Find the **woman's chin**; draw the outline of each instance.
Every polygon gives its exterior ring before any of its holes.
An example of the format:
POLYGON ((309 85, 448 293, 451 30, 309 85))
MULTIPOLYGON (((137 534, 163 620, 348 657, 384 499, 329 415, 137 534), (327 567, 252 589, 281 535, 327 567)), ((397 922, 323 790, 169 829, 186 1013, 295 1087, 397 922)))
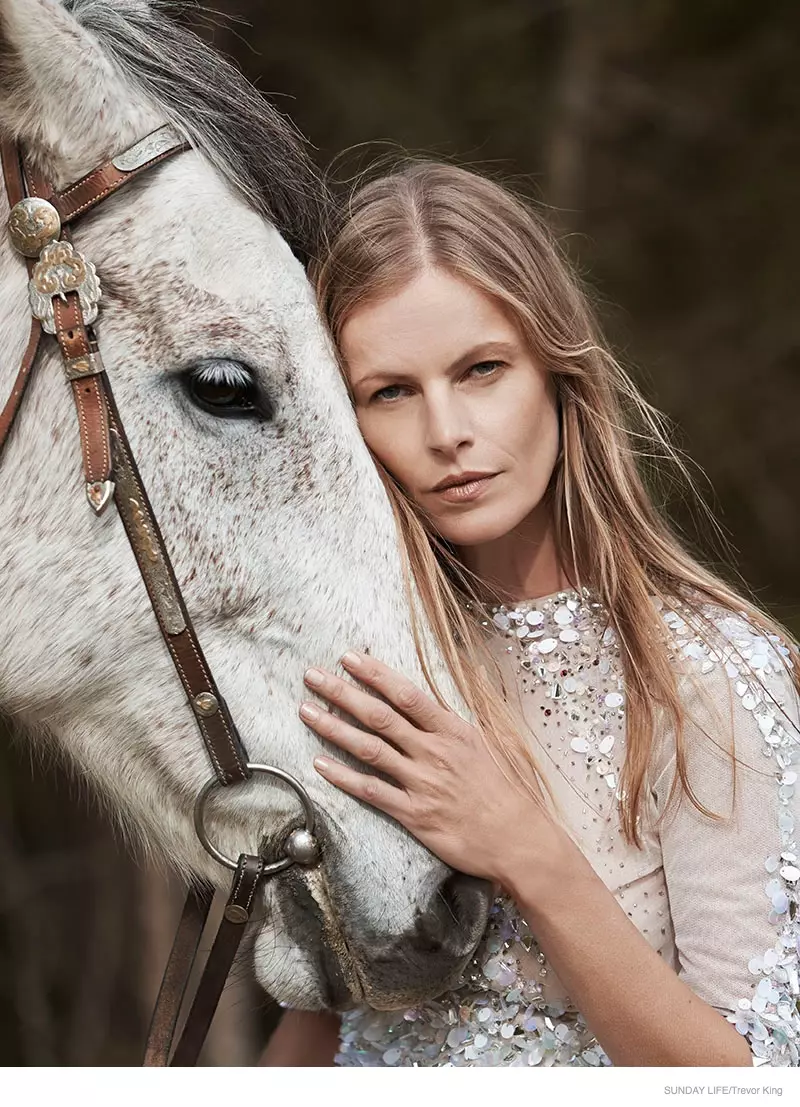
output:
POLYGON ((526 518, 536 505, 525 505, 521 510, 511 507, 504 511, 502 507, 495 502, 490 505, 476 504, 472 509, 462 508, 458 518, 452 516, 435 520, 438 531, 445 540, 458 547, 478 546, 496 541, 506 536, 526 518))

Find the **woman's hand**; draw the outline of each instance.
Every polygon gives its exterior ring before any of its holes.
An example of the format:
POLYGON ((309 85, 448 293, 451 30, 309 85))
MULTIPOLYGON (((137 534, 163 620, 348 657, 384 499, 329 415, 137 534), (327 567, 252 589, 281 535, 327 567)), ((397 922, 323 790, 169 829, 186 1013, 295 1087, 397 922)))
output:
POLYGON ((313 719, 300 709, 301 716, 318 734, 396 782, 392 783, 326 758, 315 758, 316 767, 330 782, 392 816, 451 867, 499 883, 509 892, 536 935, 538 946, 615 1065, 750 1065, 750 1047, 716 1010, 697 997, 639 932, 581 851, 524 789, 509 783, 489 752, 479 731, 450 711, 442 708, 405 677, 373 658, 361 656, 355 665, 344 655, 342 665, 360 681, 387 699, 388 704, 330 673, 308 670, 305 682, 320 695, 368 727, 364 732, 319 707, 313 719))
MULTIPOLYGON (((309 669, 304 680, 314 691, 361 722, 368 729, 362 730, 314 704, 302 703, 299 716, 321 736, 392 779, 392 783, 325 757, 315 758, 315 768, 331 783, 396 819, 448 865, 464 872, 505 884, 510 872, 509 864, 523 852, 529 866, 538 836, 545 828, 554 829, 543 810, 523 787, 511 784, 490 753, 479 730, 439 704, 402 675, 374 658, 349 652, 340 661, 359 681, 384 696, 388 704, 329 672, 309 669)), ((513 781, 514 772, 509 765, 505 770, 513 781)))

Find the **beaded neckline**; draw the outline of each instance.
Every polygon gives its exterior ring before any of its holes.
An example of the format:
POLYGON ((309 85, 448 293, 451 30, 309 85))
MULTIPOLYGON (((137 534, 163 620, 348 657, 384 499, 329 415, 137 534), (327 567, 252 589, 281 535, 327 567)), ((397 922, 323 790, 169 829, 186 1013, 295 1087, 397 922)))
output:
POLYGON ((533 608, 545 608, 556 602, 565 602, 570 599, 579 602, 587 601, 592 597, 592 593, 587 587, 580 590, 570 587, 564 587, 546 595, 521 599, 504 604, 487 605, 493 612, 500 609, 513 610, 527 610, 533 608))
MULTIPOLYGON (((485 616, 482 625, 496 631, 510 641, 505 650, 517 662, 523 693, 543 688, 542 727, 546 728, 556 706, 561 704, 566 725, 560 732, 564 757, 582 756, 589 776, 602 778, 608 789, 608 798, 618 801, 621 797, 618 790, 619 772, 624 743, 625 698, 617 638, 604 607, 589 590, 565 589, 547 596, 510 605, 496 604, 484 608, 485 616)), ((606 802, 600 801, 600 808, 607 808, 606 802)), ((561 765, 556 762, 557 769, 563 773, 561 765)))
POLYGON ((491 626, 524 644, 530 654, 542 656, 578 642, 583 634, 600 631, 608 627, 608 616, 603 606, 588 588, 577 589, 563 589, 546 596, 516 601, 508 604, 485 604, 482 609, 485 620, 482 625, 491 626))
MULTIPOLYGON (((571 600, 578 603, 589 602, 594 594, 587 588, 579 590, 570 587, 566 587, 542 596, 524 598, 500 604, 491 602, 477 603, 477 610, 491 618, 497 611, 528 611, 532 609, 546 610, 556 604, 571 600)), ((466 607, 473 608, 473 604, 469 602, 466 607)))

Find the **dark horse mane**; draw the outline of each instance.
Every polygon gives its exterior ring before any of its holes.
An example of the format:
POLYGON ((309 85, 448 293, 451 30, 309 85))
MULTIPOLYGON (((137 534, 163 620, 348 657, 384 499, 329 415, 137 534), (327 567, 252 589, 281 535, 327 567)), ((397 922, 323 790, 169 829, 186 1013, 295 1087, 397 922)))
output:
POLYGON ((307 153, 307 143, 288 118, 279 113, 233 64, 208 45, 185 24, 184 17, 196 6, 171 0, 62 0, 65 8, 96 38, 116 65, 153 102, 162 109, 165 119, 211 160, 228 182, 257 210, 274 224, 299 256, 306 259, 315 251, 327 208, 326 189, 307 153))

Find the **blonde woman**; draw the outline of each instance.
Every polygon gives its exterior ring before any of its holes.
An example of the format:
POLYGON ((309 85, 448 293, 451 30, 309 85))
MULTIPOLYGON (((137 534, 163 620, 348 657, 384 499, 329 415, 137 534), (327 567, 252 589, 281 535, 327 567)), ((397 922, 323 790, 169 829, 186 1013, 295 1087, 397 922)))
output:
POLYGON ((453 868, 493 881, 498 891, 481 945, 450 992, 412 1010, 285 1014, 267 1052, 267 1065, 797 1065, 800 1046, 798 799, 798 657, 772 619, 691 557, 653 504, 636 458, 654 454, 675 460, 653 412, 604 346, 580 286, 541 219, 502 186, 451 165, 411 163, 363 187, 349 201, 316 276, 319 300, 337 346, 360 426, 392 498, 416 586, 475 723, 471 724, 373 657, 342 658, 352 681, 311 669, 301 715, 318 734, 365 763, 363 773, 325 756, 315 766, 329 782, 389 814, 453 868), (375 732, 375 694, 389 705, 375 732), (362 723, 352 727, 325 703, 362 723))

